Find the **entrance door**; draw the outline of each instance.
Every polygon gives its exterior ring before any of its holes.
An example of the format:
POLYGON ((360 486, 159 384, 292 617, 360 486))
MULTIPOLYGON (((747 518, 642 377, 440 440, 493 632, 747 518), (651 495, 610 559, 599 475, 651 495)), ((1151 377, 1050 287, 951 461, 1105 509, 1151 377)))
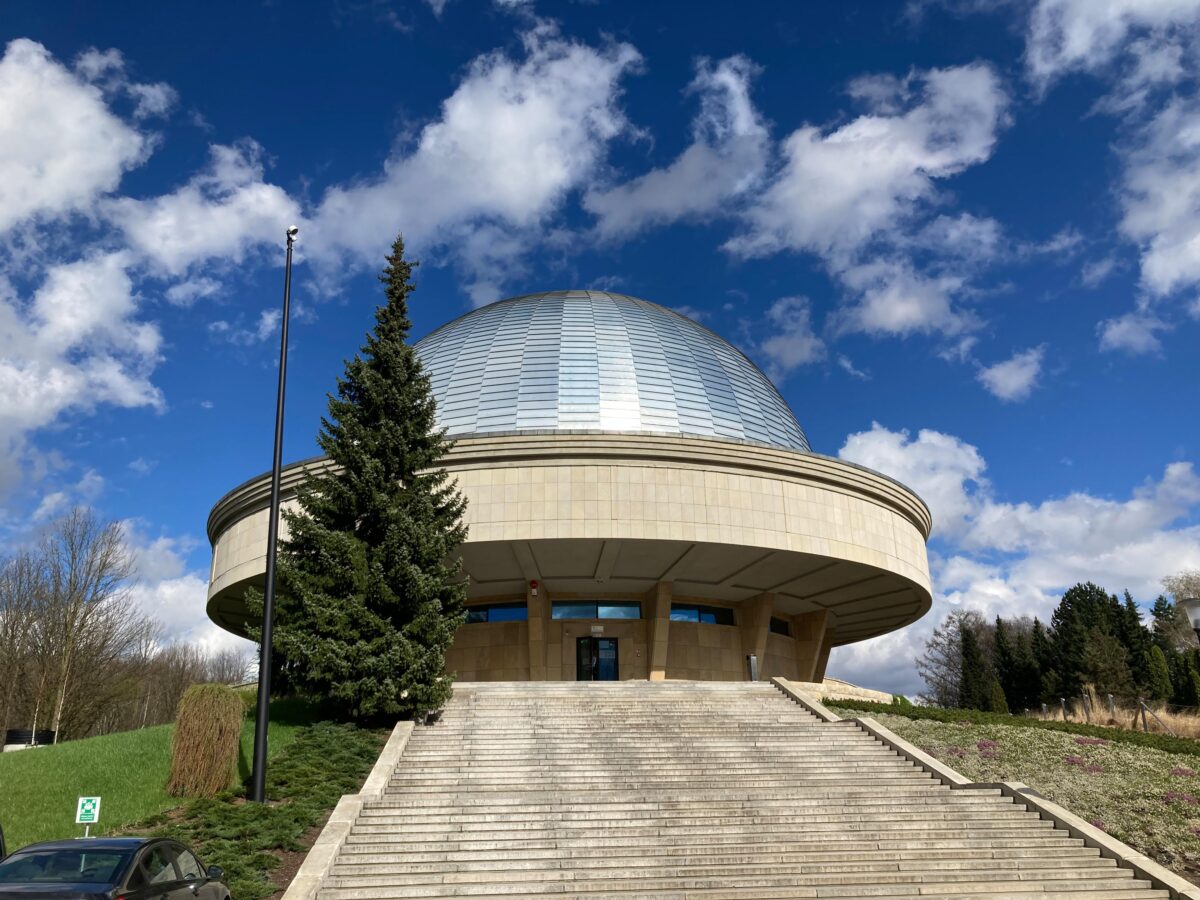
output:
POLYGON ((577 639, 577 680, 602 681, 614 681, 619 679, 619 664, 617 642, 616 638, 581 637, 577 639))

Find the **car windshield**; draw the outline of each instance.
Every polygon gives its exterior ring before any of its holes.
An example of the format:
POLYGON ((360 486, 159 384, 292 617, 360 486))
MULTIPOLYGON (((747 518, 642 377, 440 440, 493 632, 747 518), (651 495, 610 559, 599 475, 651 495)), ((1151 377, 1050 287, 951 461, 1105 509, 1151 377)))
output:
POLYGON ((37 883, 111 883, 122 873, 129 858, 130 853, 111 850, 99 851, 72 848, 52 850, 33 850, 26 852, 18 852, 0 862, 0 884, 37 883))

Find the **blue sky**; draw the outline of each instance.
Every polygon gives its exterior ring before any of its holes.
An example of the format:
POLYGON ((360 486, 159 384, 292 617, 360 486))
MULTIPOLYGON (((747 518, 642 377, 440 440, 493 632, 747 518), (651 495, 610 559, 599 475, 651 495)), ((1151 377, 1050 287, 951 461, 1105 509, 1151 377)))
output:
POLYGON ((913 629, 834 654, 831 673, 890 689, 916 690, 911 660, 934 622, 954 606, 1046 617, 1062 589, 1083 578, 1151 602, 1163 576, 1200 566, 1200 475, 1196 474, 1200 312, 1200 0, 944 0, 933 2, 690 4, 344 0, 332 3, 6 3, 0 67, 0 513, 10 547, 77 502, 127 522, 141 569, 138 597, 176 639, 226 641, 203 617, 207 510, 227 489, 269 466, 284 227, 300 223, 285 457, 311 456, 325 394, 370 325, 382 252, 399 229, 422 264, 413 310, 417 337, 477 304, 528 291, 576 287, 610 288, 678 308, 734 341, 776 379, 816 448, 891 473, 920 491, 934 510, 935 611, 913 629))

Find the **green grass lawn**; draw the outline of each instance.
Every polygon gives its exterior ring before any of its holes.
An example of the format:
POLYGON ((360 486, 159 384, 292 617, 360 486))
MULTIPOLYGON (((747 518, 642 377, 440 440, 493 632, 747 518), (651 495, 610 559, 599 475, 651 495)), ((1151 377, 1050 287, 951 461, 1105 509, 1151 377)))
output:
MULTIPOLYGON (((9 852, 31 842, 79 836, 84 828, 73 823, 78 796, 102 796, 100 828, 93 831, 106 834, 182 803, 164 791, 170 767, 171 724, 70 742, 54 746, 0 754, 0 818, 9 852)), ((300 728, 314 720, 315 711, 300 701, 285 700, 273 702, 268 737, 268 751, 271 756, 292 742, 300 728)), ((239 764, 239 779, 249 776, 253 739, 253 710, 243 726, 239 764)))
MULTIPOLYGON (((1010 716, 1004 725, 995 717, 964 710, 951 711, 946 722, 874 710, 864 713, 975 782, 1020 781, 1193 882, 1200 883, 1200 762, 1193 753, 1176 752, 1111 738, 1132 733, 1107 728, 1108 738, 1028 726, 1029 720, 1010 716)), ((838 706, 833 700, 828 707, 843 718, 862 716, 865 711, 838 706)))

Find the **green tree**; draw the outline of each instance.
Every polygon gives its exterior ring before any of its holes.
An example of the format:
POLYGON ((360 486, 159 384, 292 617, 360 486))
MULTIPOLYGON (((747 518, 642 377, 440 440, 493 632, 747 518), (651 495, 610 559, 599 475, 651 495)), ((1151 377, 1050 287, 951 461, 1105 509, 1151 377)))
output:
POLYGON ((1041 702, 1053 702, 1058 699, 1059 679, 1055 664, 1054 648, 1042 624, 1035 617, 1030 639, 1030 647, 1033 659, 1039 674, 1039 698, 1041 702))
POLYGON ((439 463, 451 446, 435 424, 435 406, 428 379, 408 340, 411 327, 407 309, 414 263, 405 260, 403 238, 396 238, 381 277, 387 302, 376 310, 376 324, 358 355, 346 363, 317 442, 334 465, 315 475, 298 490, 300 513, 284 513, 290 536, 280 544, 280 592, 274 643, 284 675, 293 687, 331 698, 356 718, 417 714, 440 707, 451 693, 451 679, 444 673, 445 653, 462 618, 467 586, 457 551, 467 534, 461 518, 466 503, 439 463))
POLYGON ((1016 683, 1017 673, 1016 652, 1009 634, 1008 626, 1003 619, 997 616, 994 627, 992 658, 996 678, 1006 697, 1017 698, 1018 692, 1016 683))
POLYGON ((1172 693, 1172 686, 1167 659, 1161 647, 1155 644, 1147 652, 1146 668, 1149 673, 1148 690, 1153 699, 1161 701, 1169 699, 1172 693))
POLYGON ((1082 678, 1100 694, 1110 693, 1124 695, 1130 694, 1132 685, 1127 652, 1117 637, 1103 632, 1098 626, 1088 630, 1085 640, 1082 664, 1082 678))
POLYGON ((1129 591, 1125 591, 1123 604, 1117 630, 1117 635, 1126 651, 1132 679, 1135 685, 1141 689, 1148 689, 1150 682, 1150 674, 1147 663, 1149 650, 1152 642, 1150 632, 1142 622, 1140 613, 1129 591))
POLYGON ((987 711, 990 704, 990 680, 985 661, 975 631, 970 628, 962 628, 960 633, 961 655, 961 673, 959 685, 959 707, 987 711))
POLYGON ((1008 714, 1010 711, 1005 693, 998 679, 994 677, 990 681, 988 711, 1008 714))
POLYGON ((1065 696, 1078 696, 1089 675, 1085 658, 1090 633, 1093 628, 1106 635, 1115 635, 1122 617, 1122 608, 1116 597, 1108 594, 1099 586, 1089 583, 1077 584, 1065 592, 1051 619, 1053 633, 1054 667, 1058 676, 1058 686, 1065 696))

